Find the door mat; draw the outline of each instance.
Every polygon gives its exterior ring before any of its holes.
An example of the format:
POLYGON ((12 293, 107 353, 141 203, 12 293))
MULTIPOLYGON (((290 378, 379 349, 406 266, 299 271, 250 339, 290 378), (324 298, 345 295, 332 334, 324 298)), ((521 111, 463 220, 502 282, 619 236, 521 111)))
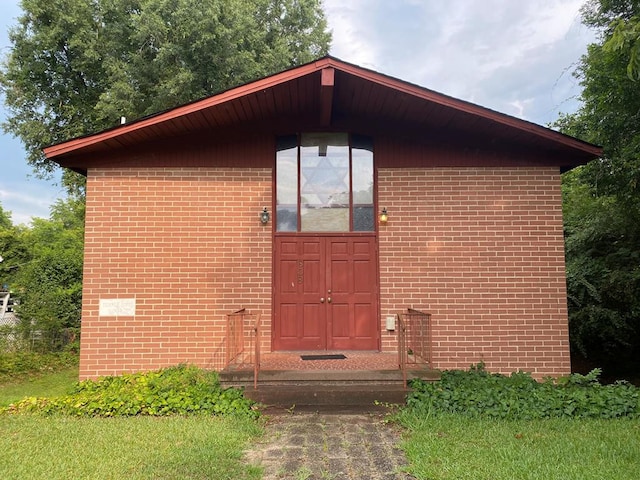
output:
POLYGON ((342 354, 319 354, 315 355, 302 355, 299 357, 303 360, 333 360, 346 359, 346 356, 342 354))

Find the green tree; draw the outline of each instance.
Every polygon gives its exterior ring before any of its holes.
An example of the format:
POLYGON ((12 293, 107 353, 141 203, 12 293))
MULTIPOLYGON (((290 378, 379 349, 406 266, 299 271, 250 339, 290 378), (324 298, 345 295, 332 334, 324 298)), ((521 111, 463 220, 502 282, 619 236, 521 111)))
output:
POLYGON ((22 332, 27 335, 37 332, 42 336, 45 348, 55 348, 61 332, 67 329, 74 329, 80 326, 81 311, 82 271, 84 227, 84 200, 79 198, 71 198, 64 201, 60 200, 53 206, 50 220, 34 219, 31 228, 24 232, 23 240, 28 259, 17 268, 11 285, 19 302, 16 311, 21 321, 22 332))
POLYGON ((579 168, 564 175, 563 182, 566 243, 568 297, 571 338, 573 349, 610 369, 618 371, 628 369, 628 365, 633 365, 640 345, 640 248, 640 223, 635 210, 627 211, 625 202, 612 195, 594 195, 591 186, 583 182, 580 177, 584 174, 579 168))
POLYGON ((0 256, 2 260, 0 263, 0 290, 4 290, 5 286, 10 287, 15 274, 16 266, 26 262, 28 255, 23 240, 24 228, 14 226, 9 213, 4 211, 0 204, 0 256))
POLYGON ((615 23, 615 27, 612 36, 604 45, 605 49, 610 51, 629 50, 629 60, 627 66, 627 74, 630 79, 635 80, 640 80, 640 17, 634 17, 628 20, 619 20, 615 23))
MULTIPOLYGON (((44 158, 40 149, 44 146, 114 126, 122 116, 134 119, 204 97, 231 87, 314 59, 328 52, 330 38, 320 0, 22 0, 22 14, 9 34, 13 49, 3 63, 0 81, 9 113, 4 129, 21 139, 27 149, 29 162, 40 176, 48 176, 55 167, 44 158)), ((73 191, 79 180, 68 173, 62 181, 73 191)))
POLYGON ((616 51, 623 51, 627 60, 626 71, 630 79, 635 80, 640 79, 640 18, 638 14, 639 4, 637 0, 590 0, 583 8, 583 20, 586 25, 602 29, 605 36, 605 40, 602 45, 605 51, 611 52, 616 51))
POLYGON ((606 366, 619 369, 639 364, 640 356, 640 85, 630 73, 637 44, 630 38, 626 43, 615 40, 623 25, 634 25, 640 13, 640 2, 629 0, 591 0, 583 8, 583 22, 601 33, 599 42, 589 46, 587 54, 582 58, 576 73, 582 84, 582 107, 575 114, 562 117, 556 124, 562 131, 603 146, 604 157, 566 174, 563 180, 568 286, 571 342, 575 349, 606 366))

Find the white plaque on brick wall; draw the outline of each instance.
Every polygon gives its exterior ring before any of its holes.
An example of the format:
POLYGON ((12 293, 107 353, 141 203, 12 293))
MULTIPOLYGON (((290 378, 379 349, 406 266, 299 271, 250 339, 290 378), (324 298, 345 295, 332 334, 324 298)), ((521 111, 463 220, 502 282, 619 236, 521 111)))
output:
POLYGON ((99 316, 135 316, 136 304, 136 298, 130 298, 128 299, 100 299, 99 304, 99 316))

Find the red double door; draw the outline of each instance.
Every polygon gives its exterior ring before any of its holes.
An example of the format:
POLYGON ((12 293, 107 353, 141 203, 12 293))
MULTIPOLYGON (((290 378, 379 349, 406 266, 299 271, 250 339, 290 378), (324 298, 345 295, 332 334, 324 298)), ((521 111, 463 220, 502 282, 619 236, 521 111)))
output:
POLYGON ((274 306, 273 350, 378 350, 380 339, 380 322, 378 312, 378 284, 375 236, 307 236, 275 237, 274 306))

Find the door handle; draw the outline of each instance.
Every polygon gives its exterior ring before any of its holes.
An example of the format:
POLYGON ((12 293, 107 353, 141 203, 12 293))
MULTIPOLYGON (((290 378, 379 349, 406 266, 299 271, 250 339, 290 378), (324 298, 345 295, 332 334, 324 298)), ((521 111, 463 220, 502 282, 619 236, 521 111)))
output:
POLYGON ((331 303, 332 301, 331 297, 328 297, 327 300, 328 303, 331 303))
POLYGON ((320 299, 320 303, 324 303, 325 300, 324 297, 321 297, 320 299))

